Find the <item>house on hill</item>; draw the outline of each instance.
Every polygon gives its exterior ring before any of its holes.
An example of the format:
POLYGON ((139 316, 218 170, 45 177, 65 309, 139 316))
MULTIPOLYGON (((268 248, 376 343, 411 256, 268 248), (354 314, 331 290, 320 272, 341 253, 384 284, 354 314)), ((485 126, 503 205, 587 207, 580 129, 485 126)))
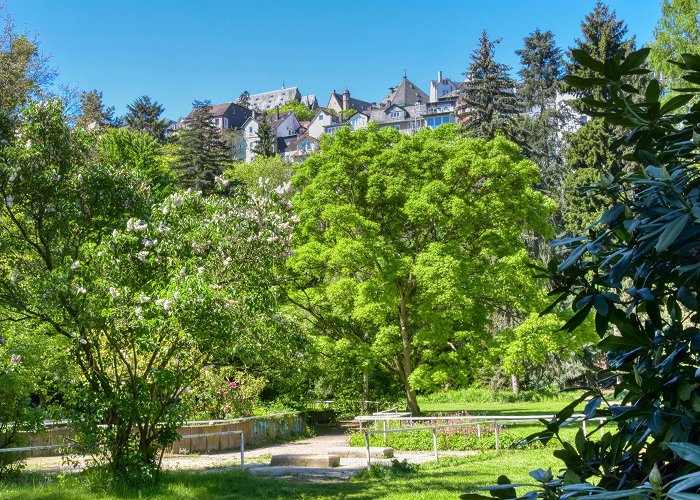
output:
POLYGON ((259 111, 265 111, 273 109, 277 106, 283 106, 291 101, 302 101, 302 96, 297 87, 292 87, 251 95, 249 97, 249 105, 252 110, 259 111))
MULTIPOLYGON (((210 105, 210 121, 214 127, 221 131, 229 129, 240 129, 252 113, 249 109, 232 102, 210 105)), ((172 124, 170 133, 183 129, 188 127, 192 119, 195 108, 185 118, 181 118, 172 124)))
POLYGON ((427 110, 427 103, 415 103, 417 104, 403 106, 396 104, 392 104, 382 109, 372 109, 369 113, 369 120, 377 123, 379 128, 391 127, 396 129, 405 134, 413 134, 426 125, 424 117, 427 110))
POLYGON ((413 106, 417 104, 425 104, 430 101, 430 97, 407 78, 406 74, 396 87, 391 87, 388 94, 386 96, 380 103, 380 108, 387 108, 393 105, 404 106, 413 106))
MULTIPOLYGON (((287 148, 296 138, 299 133, 300 128, 300 124, 293 111, 280 112, 278 107, 273 115, 267 115, 266 118, 269 122, 273 132, 277 139, 274 147, 275 153, 284 154, 287 148)), ((253 159, 255 155, 253 151, 258 140, 257 133, 262 115, 256 114, 250 117, 243 125, 244 137, 246 142, 245 161, 249 162, 253 159)))
POLYGON ((349 110, 364 111, 368 109, 373 105, 371 103, 351 97, 349 89, 345 89, 344 93, 339 94, 334 90, 331 92, 328 104, 325 108, 333 110, 338 113, 349 110))

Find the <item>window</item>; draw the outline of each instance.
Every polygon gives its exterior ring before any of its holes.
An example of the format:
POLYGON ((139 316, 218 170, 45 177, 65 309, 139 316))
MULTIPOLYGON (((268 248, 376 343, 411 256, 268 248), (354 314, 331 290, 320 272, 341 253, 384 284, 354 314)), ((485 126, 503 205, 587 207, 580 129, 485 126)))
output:
POLYGON ((399 111, 392 111, 389 116, 391 117, 389 118, 399 119, 401 115, 399 111))
POLYGON ((249 128, 249 134, 251 134, 252 136, 253 132, 253 128, 251 125, 249 128))
POLYGON ((322 121, 324 117, 324 116, 321 112, 319 115, 319 121, 322 121))
POLYGON ((229 127, 228 118, 223 118, 224 124, 224 128, 228 128, 229 127))
POLYGON ((401 126, 399 125, 393 125, 393 129, 394 128, 397 130, 401 130, 401 126))

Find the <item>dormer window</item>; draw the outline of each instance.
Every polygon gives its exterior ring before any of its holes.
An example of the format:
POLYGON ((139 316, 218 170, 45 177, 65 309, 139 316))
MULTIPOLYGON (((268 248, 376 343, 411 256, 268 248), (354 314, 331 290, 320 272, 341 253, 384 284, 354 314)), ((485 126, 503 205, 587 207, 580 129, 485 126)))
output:
POLYGON ((400 118, 400 112, 398 111, 392 111, 389 116, 391 117, 389 118, 393 118, 397 119, 400 118))
POLYGON ((321 112, 319 115, 319 121, 322 121, 324 117, 324 116, 321 112))

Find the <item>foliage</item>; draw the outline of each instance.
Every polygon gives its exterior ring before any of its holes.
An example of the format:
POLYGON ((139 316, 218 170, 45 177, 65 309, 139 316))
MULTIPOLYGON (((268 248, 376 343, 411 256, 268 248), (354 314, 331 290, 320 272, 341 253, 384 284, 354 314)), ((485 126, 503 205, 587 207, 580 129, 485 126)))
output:
POLYGON ((129 171, 137 172, 141 178, 145 181, 152 191, 156 199, 160 200, 172 191, 175 180, 171 171, 168 166, 162 145, 151 136, 143 132, 134 131, 123 129, 110 129, 100 136, 98 140, 98 158, 100 162, 115 167, 127 167, 129 171))
POLYGON ((255 377, 245 372, 227 367, 219 367, 214 366, 204 368, 195 382, 187 392, 187 396, 193 406, 192 419, 201 420, 221 419, 250 416, 257 401, 266 383, 264 379, 255 377))
POLYGON ((509 67, 494 60, 495 48, 501 39, 490 41, 485 30, 481 34, 479 47, 470 55, 471 63, 465 75, 465 83, 462 87, 457 105, 460 120, 464 127, 476 137, 487 139, 494 139, 497 131, 510 132, 510 123, 514 114, 518 112, 515 90, 515 83, 509 75, 509 67))
MULTIPOLYGON (((600 347, 607 352, 609 367, 599 372, 599 382, 622 398, 622 404, 609 403, 604 393, 593 387, 579 399, 591 398, 583 412, 590 418, 609 418, 617 428, 596 442, 581 433, 574 443, 554 453, 566 463, 566 473, 556 479, 538 474, 542 489, 531 497, 551 498, 564 493, 603 498, 628 498, 634 495, 662 498, 690 498, 689 493, 697 493, 700 468, 700 449, 694 445, 700 438, 700 392, 698 388, 698 298, 700 267, 697 260, 698 218, 698 180, 700 105, 697 88, 688 88, 662 105, 660 101, 660 83, 652 78, 644 89, 627 84, 628 76, 648 74, 644 65, 650 49, 643 49, 620 58, 599 61, 577 54, 579 63, 590 68, 594 77, 585 79, 568 78, 570 84, 586 88, 600 86, 612 100, 589 100, 590 113, 603 117, 607 121, 626 128, 627 134, 616 146, 632 149, 626 159, 636 165, 634 172, 604 176, 596 189, 611 200, 611 205, 588 233, 554 243, 562 248, 564 260, 555 263, 558 301, 571 299, 575 314, 565 327, 569 330, 594 311, 600 347), (614 334, 607 334, 609 324, 614 327, 614 334)), ((685 82, 700 82, 700 57, 684 53, 679 63, 685 82)), ((571 405, 560 412, 539 439, 559 438, 560 428, 573 411, 571 405)))
POLYGON ((246 90, 244 90, 236 101, 236 105, 237 104, 243 107, 250 109, 250 93, 246 90))
POLYGON ((551 202, 531 187, 538 177, 537 167, 522 158, 516 146, 501 138, 490 142, 463 137, 454 125, 406 136, 393 129, 368 128, 351 133, 347 130, 321 140, 321 155, 314 155, 298 167, 293 181, 299 190, 293 199, 300 221, 295 234, 295 254, 288 263, 297 280, 289 296, 318 334, 345 340, 349 348, 367 351, 367 363, 379 362, 403 383, 409 408, 418 412, 414 383, 430 387, 448 382, 451 377, 477 351, 487 335, 488 314, 500 304, 524 303, 536 285, 531 273, 525 284, 509 278, 530 263, 518 235, 525 228, 547 232, 546 218, 551 209, 551 202))
POLYGON ((124 118, 126 126, 133 130, 144 132, 162 143, 165 139, 165 130, 168 124, 167 120, 160 118, 165 108, 156 101, 151 100, 149 96, 145 95, 133 100, 135 101, 127 106, 128 111, 124 118))
MULTIPOLYGON (((315 116, 316 110, 312 110, 307 107, 304 103, 295 100, 291 100, 279 108, 279 111, 282 112, 293 111, 298 121, 309 121, 315 116)), ((272 115, 277 111, 273 109, 267 111, 267 115, 272 115)))
MULTIPOLYGON (((576 78, 567 80, 572 82, 579 78, 591 78, 595 72, 586 65, 580 62, 580 57, 588 56, 594 59, 603 61, 617 57, 622 57, 634 50, 635 46, 635 37, 625 39, 628 29, 624 21, 618 19, 615 11, 610 12, 609 7, 599 0, 592 10, 581 23, 582 38, 577 38, 574 47, 569 48, 568 55, 570 61, 565 64, 567 74, 576 78), (582 56, 576 57, 577 52, 583 52, 582 56)), ((605 89, 600 87, 595 88, 578 86, 572 84, 566 88, 579 97, 602 99, 610 98, 605 89)), ((572 103, 579 110, 585 107, 585 103, 576 102, 572 103)), ((636 75, 627 75, 631 78, 636 75)))
MULTIPOLYGON (((536 390, 525 390, 516 395, 511 391, 495 391, 482 387, 471 387, 471 388, 442 391, 420 396, 421 403, 432 407, 440 403, 461 404, 479 404, 529 402, 571 402, 573 398, 569 392, 563 393, 551 388, 540 388, 536 390)), ((509 413, 520 413, 510 409, 506 405, 503 410, 488 410, 490 414, 509 413)), ((556 410, 561 406, 554 406, 556 410)), ((472 409, 469 413, 476 413, 472 409)), ((537 408, 533 411, 540 412, 537 408)), ((461 410, 467 410, 466 406, 461 410)))
POLYGON ((218 352, 229 352, 239 339, 254 339, 258 318, 269 315, 274 303, 273 290, 291 230, 284 201, 275 192, 243 198, 203 197, 196 193, 174 194, 156 205, 146 183, 129 166, 94 163, 88 153, 93 136, 64 125, 61 104, 54 101, 28 106, 13 142, 4 148, 0 182, 3 200, 0 245, 0 301, 5 319, 42 327, 61 339, 82 379, 77 383, 66 381, 65 402, 83 446, 99 459, 108 460, 113 474, 133 481, 153 474, 157 452, 176 438, 175 428, 185 415, 179 396, 218 352))
POLYGON ((271 157, 275 155, 275 146, 276 136, 271 125, 267 114, 261 114, 258 120, 257 139, 254 145, 253 152, 256 156, 267 158, 271 157))
MULTIPOLYGON (((41 362, 41 351, 31 337, 18 328, 9 329, 5 328, 0 339, 0 401, 0 449, 16 447, 26 445, 26 433, 36 432, 42 421, 42 414, 33 402, 31 396, 40 392, 40 384, 49 360, 41 362)), ((10 453, 0 453, 0 477, 17 469, 21 464, 22 454, 10 453)))
POLYGON ((94 90, 86 92, 83 92, 80 97, 80 114, 76 121, 76 126, 80 127, 87 130, 98 130, 115 125, 114 111, 115 107, 105 107, 102 100, 103 95, 101 91, 94 90))
POLYGON ((237 163, 224 174, 226 178, 243 184, 249 189, 255 190, 262 181, 272 187, 276 187, 281 186, 290 181, 292 174, 292 165, 280 156, 276 155, 271 157, 255 156, 251 162, 247 163, 237 163))
POLYGON ((196 190, 204 194, 210 194, 215 191, 217 179, 230 162, 230 155, 219 131, 211 122, 211 104, 207 101, 194 101, 193 109, 188 118, 188 124, 178 135, 176 140, 178 145, 177 160, 175 167, 179 180, 183 187, 196 190))
POLYGON ((649 63, 650 68, 662 75, 661 83, 667 92, 666 98, 677 95, 672 89, 676 86, 686 86, 694 83, 682 81, 682 69, 670 61, 680 60, 681 54, 686 53, 700 55, 700 3, 695 0, 663 0, 661 7, 662 15, 657 24, 654 34, 654 39, 650 46, 649 63))
POLYGON ((45 96, 47 86, 51 84, 55 76, 55 72, 47 66, 47 58, 40 54, 37 43, 24 34, 18 34, 12 19, 4 10, 4 6, 0 4, 0 71, 0 126, 0 135, 5 134, 11 126, 10 121, 29 100, 45 96))

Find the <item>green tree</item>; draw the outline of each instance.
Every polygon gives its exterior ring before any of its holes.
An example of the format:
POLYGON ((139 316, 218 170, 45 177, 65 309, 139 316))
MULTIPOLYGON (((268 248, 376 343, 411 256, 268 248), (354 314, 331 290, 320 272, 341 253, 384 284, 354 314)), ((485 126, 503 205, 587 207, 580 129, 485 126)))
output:
POLYGON ((298 166, 293 180, 299 191, 292 200, 300 220, 295 235, 294 255, 288 262, 298 285, 288 293, 291 301, 300 307, 319 333, 366 348, 403 384, 409 410, 419 412, 414 384, 428 387, 459 368, 487 337, 486 327, 490 314, 500 304, 512 303, 516 296, 529 293, 521 287, 513 290, 507 277, 528 259, 519 235, 523 229, 547 231, 546 218, 552 207, 551 201, 531 188, 538 178, 538 168, 523 158, 515 145, 501 138, 490 142, 461 136, 457 127, 450 126, 406 136, 393 129, 378 130, 373 127, 350 133, 347 129, 322 139, 321 152, 298 166))
POLYGON ((175 430, 186 414, 180 395, 215 357, 230 352, 237 343, 256 341, 256 327, 274 308, 274 289, 291 233, 285 201, 273 192, 261 193, 255 198, 202 197, 198 192, 176 193, 158 203, 142 174, 128 165, 100 163, 91 152, 94 135, 66 126, 58 101, 29 104, 11 143, 3 146, 0 168, 1 221, 0 246, 0 309, 5 319, 35 327, 61 341, 80 377, 77 383, 66 384, 64 401, 82 445, 122 480, 149 479, 158 468, 158 453, 177 438, 175 430))
POLYGON ((553 34, 549 31, 543 32, 536 30, 524 39, 524 48, 515 52, 520 56, 521 68, 518 72, 520 79, 518 91, 521 104, 527 112, 518 117, 515 136, 525 155, 540 167, 542 180, 539 185, 547 195, 561 202, 564 173, 563 153, 565 149, 565 142, 561 131, 570 115, 563 106, 557 104, 557 96, 561 88, 560 80, 563 75, 563 63, 561 51, 556 45, 553 34))
POLYGON ((29 100, 39 97, 45 97, 47 86, 51 84, 55 76, 55 72, 47 66, 47 59, 40 54, 37 43, 26 35, 18 34, 12 19, 5 11, 4 7, 0 4, 0 68, 0 116, 4 120, 0 125, 0 134, 5 133, 12 126, 11 121, 29 100))
POLYGON ((126 126, 134 130, 145 132, 159 141, 164 141, 165 128, 167 127, 167 120, 160 118, 164 110, 163 106, 156 101, 152 101, 149 96, 144 95, 134 100, 133 103, 127 106, 128 111, 124 118, 126 126))
POLYGON ((226 172, 226 178, 242 183, 250 190, 255 190, 262 183, 270 186, 274 188, 281 186, 290 181, 292 174, 292 165, 279 155, 266 158, 261 156, 255 157, 250 163, 237 163, 231 169, 226 172))
POLYGON ((184 187, 198 190, 204 194, 212 193, 215 189, 216 183, 216 178, 220 176, 231 160, 230 153, 219 131, 211 122, 211 107, 208 101, 196 101, 192 104, 194 108, 186 128, 179 133, 177 138, 178 150, 175 168, 181 183, 184 187))
POLYGON ((513 115, 518 112, 518 108, 515 94, 515 83, 508 73, 510 68, 506 65, 494 61, 495 49, 500 40, 490 41, 485 30, 481 34, 479 47, 469 56, 472 62, 465 74, 466 79, 461 91, 457 105, 460 119, 466 130, 470 131, 475 137, 490 139, 494 138, 497 131, 508 132, 513 115))
MULTIPOLYGON (((300 121, 310 121, 315 115, 315 110, 309 109, 306 105, 299 101, 293 100, 280 107, 280 112, 285 112, 290 111, 294 112, 296 118, 300 121)), ((275 114, 275 110, 269 110, 266 112, 270 115, 275 114)))
POLYGON ((250 93, 246 90, 241 93, 241 94, 237 100, 236 99, 236 104, 237 104, 243 107, 250 109, 250 93))
POLYGON ((257 156, 265 158, 269 158, 275 155, 275 146, 276 136, 269 121, 267 114, 263 114, 258 117, 257 141, 254 146, 253 153, 257 156))
MULTIPOLYGON (((581 24, 582 38, 576 38, 574 46, 569 48, 568 53, 570 61, 565 64, 568 75, 581 78, 590 78, 594 71, 580 62, 581 57, 589 56, 586 61, 592 59, 602 61, 617 57, 623 57, 635 49, 635 37, 627 38, 628 28, 623 20, 618 20, 616 12, 610 11, 608 6, 598 1, 591 12, 587 14, 581 24), (574 51, 581 51, 584 56, 574 57, 574 51)), ((604 88, 568 88, 579 97, 592 97, 598 99, 611 97, 600 93, 605 92, 604 88)), ((586 105, 573 102, 577 109, 581 109, 586 105)))
MULTIPOLYGON (((691 82, 686 82, 681 79, 682 70, 670 61, 680 61, 682 53, 700 55, 700 3, 696 0, 663 0, 661 11, 662 15, 655 29, 649 60, 650 67, 661 75, 664 88, 669 89, 679 86, 686 86, 691 82)), ((669 95, 675 95, 672 90, 669 95)))
POLYGON ((98 149, 99 161, 103 164, 119 168, 125 167, 134 172, 147 181, 158 201, 173 191, 175 180, 173 174, 168 165, 163 146, 155 138, 144 132, 120 129, 110 129, 99 138, 99 145, 98 149))
POLYGON ((103 93, 96 90, 81 93, 80 102, 80 114, 76 121, 76 126, 90 130, 99 130, 114 125, 114 107, 105 107, 102 101, 103 93))

